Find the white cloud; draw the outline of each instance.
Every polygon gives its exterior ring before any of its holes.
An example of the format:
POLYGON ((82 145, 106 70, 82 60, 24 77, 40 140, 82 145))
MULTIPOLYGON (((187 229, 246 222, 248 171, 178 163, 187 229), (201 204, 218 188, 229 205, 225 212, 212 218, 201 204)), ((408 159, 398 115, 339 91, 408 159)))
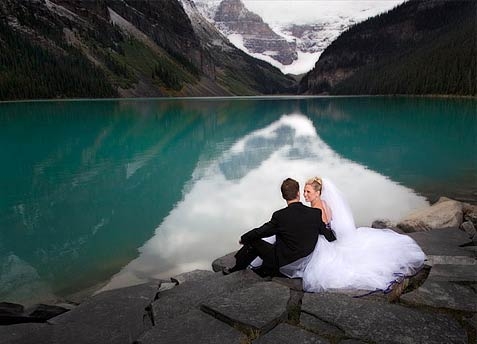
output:
POLYGON ((375 15, 391 9, 406 1, 404 0, 365 0, 361 1, 357 0, 242 0, 246 7, 251 11, 259 15, 269 24, 282 23, 280 24, 296 23, 300 24, 326 22, 347 18, 352 18, 356 21, 361 21, 375 15))

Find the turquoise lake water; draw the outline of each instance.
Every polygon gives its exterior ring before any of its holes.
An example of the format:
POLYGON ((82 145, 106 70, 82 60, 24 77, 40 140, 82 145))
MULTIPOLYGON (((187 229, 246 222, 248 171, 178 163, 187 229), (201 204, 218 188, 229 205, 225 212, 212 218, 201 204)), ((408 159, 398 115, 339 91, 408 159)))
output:
POLYGON ((302 182, 315 175, 331 178, 349 200, 358 225, 368 226, 377 218, 398 220, 414 209, 424 207, 442 195, 477 203, 477 103, 476 99, 332 97, 328 98, 250 98, 59 101, 0 103, 1 168, 0 173, 0 301, 29 303, 60 298, 108 280, 106 289, 173 275, 196 268, 209 269, 213 259, 238 248, 238 238, 244 232, 268 220, 273 210, 283 206, 279 191, 280 181, 290 176, 302 182))

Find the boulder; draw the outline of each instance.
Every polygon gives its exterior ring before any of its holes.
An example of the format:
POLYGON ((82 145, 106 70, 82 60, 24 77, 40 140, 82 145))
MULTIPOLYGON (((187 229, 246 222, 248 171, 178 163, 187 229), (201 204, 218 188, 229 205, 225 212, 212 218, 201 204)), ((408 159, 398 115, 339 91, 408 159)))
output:
POLYGON ((23 313, 24 309, 23 305, 14 303, 6 302, 0 302, 0 325, 7 325, 25 322, 28 322, 23 313))
POLYGON ((398 233, 399 234, 404 234, 405 232, 399 228, 397 227, 395 223, 389 220, 385 219, 379 219, 372 222, 371 228, 380 229, 390 229, 398 233))
POLYGON ((219 296, 205 301, 201 307, 202 310, 220 319, 250 335, 268 332, 278 324, 288 318, 287 307, 290 296, 289 288, 282 285, 271 282, 266 282, 262 283, 257 283, 247 288, 241 289, 228 294, 223 294, 219 296))
POLYGON ((476 229, 474 225, 473 222, 469 221, 464 221, 460 227, 463 231, 467 233, 470 239, 475 239, 476 229))
POLYGON ((446 309, 450 310, 465 311, 473 313, 477 312, 477 305, 475 302, 477 295, 473 288, 464 284, 452 283, 454 282, 441 281, 429 278, 421 287, 409 293, 402 295, 400 299, 403 303, 414 306, 426 306, 441 310, 446 309))
POLYGON ((469 285, 477 283, 477 261, 476 264, 467 264, 463 265, 455 264, 437 264, 432 267, 427 280, 442 281, 455 282, 462 285, 469 285))
POLYGON ((15 324, 7 326, 0 326, 0 342, 3 344, 29 344, 33 343, 38 344, 57 344, 52 339, 53 335, 52 326, 45 323, 24 323, 20 324, 15 324))
POLYGON ((477 313, 477 305, 475 302, 477 295, 475 290, 471 285, 477 283, 477 264, 471 264, 459 265, 457 264, 435 264, 432 268, 426 281, 418 288, 402 296, 400 300, 408 305, 417 307, 426 306, 441 310, 445 309, 477 313))
POLYGON ((4 302, 0 302, 0 325, 7 325, 25 323, 36 323, 45 322, 52 318, 68 311, 69 309, 56 305, 36 304, 26 310, 24 309, 23 305, 19 304, 4 302))
POLYGON ((0 313, 1 315, 5 314, 14 315, 19 315, 23 313, 24 309, 23 305, 14 303, 6 302, 0 302, 0 313))
POLYGON ((84 344, 91 343, 105 343, 116 344, 130 342, 152 327, 152 323, 148 320, 145 309, 154 298, 158 290, 157 281, 144 284, 101 292, 83 302, 75 309, 48 320, 50 327, 53 332, 53 339, 48 343, 69 343, 73 344, 80 343, 84 344))
POLYGON ((187 272, 171 277, 171 281, 177 285, 181 284, 187 281, 198 281, 206 279, 211 277, 214 276, 214 272, 209 270, 201 270, 197 269, 189 272, 187 272))
POLYGON ((318 336, 312 333, 297 327, 287 324, 284 323, 280 324, 272 331, 259 338, 252 343, 256 344, 266 344, 289 343, 296 343, 319 344, 326 344, 331 343, 326 339, 318 336))
POLYGON ((152 344, 157 343, 180 344, 218 344, 227 343, 236 344, 245 343, 247 338, 245 335, 236 329, 199 310, 192 310, 173 319, 165 319, 161 321, 149 331, 143 334, 139 339, 134 342, 136 344, 152 344))
POLYGON ((303 286, 302 279, 300 278, 296 278, 278 277, 273 277, 272 279, 273 281, 283 285, 286 286, 292 290, 301 291, 303 290, 303 286))
POLYGON ((419 231, 426 231, 439 228, 449 228, 460 227, 463 221, 463 203, 443 197, 441 197, 438 202, 429 207, 417 210, 406 217, 397 224, 397 227, 407 233, 419 231))
POLYGON ((396 304, 392 304, 381 301, 364 298, 351 298, 345 295, 325 292, 313 294, 305 293, 302 303, 302 312, 310 314, 319 319, 344 331, 346 336, 366 342, 381 343, 424 343, 428 344, 455 343, 467 343, 467 335, 458 322, 450 316, 437 313, 429 313, 396 304))
POLYGON ((199 280, 189 279, 173 288, 160 293, 157 298, 150 305, 153 321, 153 323, 157 324, 167 319, 171 319, 182 315, 200 307, 205 302, 219 295, 229 294, 239 289, 248 287, 254 284, 263 282, 263 279, 256 274, 248 270, 243 270, 225 276, 220 273, 212 273, 209 278, 200 278, 199 280))
POLYGON ((396 224, 391 221, 387 219, 378 219, 373 221, 371 227, 374 228, 379 229, 383 229, 387 228, 391 229, 397 226, 396 225, 396 224))
POLYGON ((228 254, 213 261, 212 266, 213 271, 217 271, 215 272, 221 271, 225 267, 231 267, 235 265, 235 256, 236 251, 228 254))
POLYGON ((477 227, 477 205, 476 205, 465 203, 464 202, 463 207, 464 221, 470 221, 475 225, 473 226, 477 227))
POLYGON ((451 264, 472 265, 476 264, 476 253, 472 248, 476 246, 467 246, 469 239, 467 234, 457 228, 452 228, 448 229, 434 229, 429 231, 409 233, 408 235, 415 240, 422 249, 426 255, 428 265, 443 264, 451 264))
POLYGON ((324 321, 310 314, 306 313, 302 313, 300 316, 300 325, 305 329, 314 333, 327 337, 343 338, 347 336, 344 331, 338 327, 324 321))

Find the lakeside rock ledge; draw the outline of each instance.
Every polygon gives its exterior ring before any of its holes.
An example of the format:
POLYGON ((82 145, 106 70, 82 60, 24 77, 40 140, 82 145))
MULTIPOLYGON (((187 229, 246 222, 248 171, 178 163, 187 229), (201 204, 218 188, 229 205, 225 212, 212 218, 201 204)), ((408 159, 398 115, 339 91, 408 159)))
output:
MULTIPOLYGON (((354 290, 335 290, 319 293, 307 293, 302 291, 300 279, 273 278, 263 279, 248 269, 225 276, 220 272, 223 266, 234 265, 233 252, 212 262, 213 271, 197 270, 172 277, 171 279, 103 292, 91 297, 76 307, 43 323, 28 323, 0 326, 0 342, 7 344, 47 344, 132 343, 136 344, 171 343, 191 344, 204 343, 266 344, 271 343, 328 343, 332 344, 387 343, 423 344, 440 343, 477 343, 477 257, 475 234, 462 228, 461 224, 452 228, 434 228, 405 234, 415 239, 427 255, 426 266, 416 275, 403 281, 394 292, 389 293, 354 290)), ((468 211, 462 217, 462 222, 469 221, 468 211)))
MULTIPOLYGON (((238 343, 338 343, 342 344, 375 343, 475 343, 477 328, 477 264, 475 247, 466 232, 454 227, 409 234, 419 243, 429 258, 427 266, 417 275, 405 280, 403 294, 399 297, 392 293, 340 290, 317 293, 302 292, 300 279, 273 278, 263 279, 248 269, 225 276, 220 272, 197 270, 176 276, 169 281, 163 281, 103 292, 90 298, 72 310, 52 318, 45 323, 30 323, 0 326, 0 342, 20 344, 35 343, 40 344, 133 343, 137 344, 162 343, 238 343)), ((233 263, 233 254, 214 260, 214 270, 220 270, 223 265, 233 263)))

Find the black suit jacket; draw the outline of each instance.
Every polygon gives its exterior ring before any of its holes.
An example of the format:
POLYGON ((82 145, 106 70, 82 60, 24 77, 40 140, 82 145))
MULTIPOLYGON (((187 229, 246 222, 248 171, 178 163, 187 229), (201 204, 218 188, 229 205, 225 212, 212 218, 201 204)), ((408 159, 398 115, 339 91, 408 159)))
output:
POLYGON ((308 207, 299 202, 295 202, 290 204, 285 208, 281 209, 273 213, 271 220, 260 227, 252 230, 242 235, 241 240, 242 244, 249 244, 255 240, 271 236, 276 234, 276 242, 274 248, 277 261, 279 267, 286 265, 298 259, 308 256, 314 250, 319 234, 323 234, 329 242, 336 240, 334 233, 326 227, 322 220, 322 214, 320 209, 308 207))

